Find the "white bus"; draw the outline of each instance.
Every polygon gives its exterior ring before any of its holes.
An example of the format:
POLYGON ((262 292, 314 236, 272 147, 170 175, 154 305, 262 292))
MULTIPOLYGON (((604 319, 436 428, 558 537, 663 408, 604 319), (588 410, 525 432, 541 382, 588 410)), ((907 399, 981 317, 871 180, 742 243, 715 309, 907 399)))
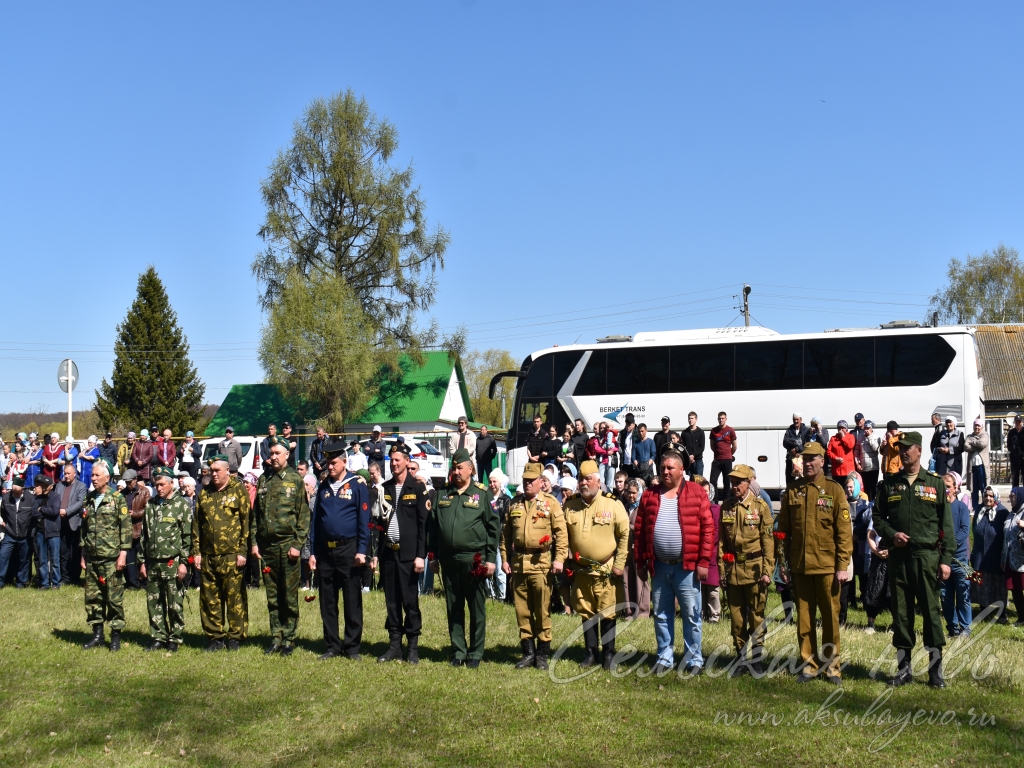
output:
MULTIPOLYGON (((795 411, 801 413, 806 424, 815 416, 831 434, 840 418, 852 423, 854 414, 860 411, 884 433, 886 421, 896 420, 904 430, 920 429, 927 443, 931 436, 930 414, 955 415, 959 424, 984 414, 982 385, 972 326, 922 327, 903 321, 867 329, 839 329, 822 333, 785 335, 760 327, 746 327, 639 333, 633 337, 609 337, 594 344, 543 349, 527 357, 518 371, 500 373, 491 384, 506 376, 518 377, 512 423, 507 438, 509 476, 519 482, 526 458, 526 439, 536 415, 561 430, 578 417, 590 428, 599 418, 621 428, 630 412, 653 433, 659 430, 662 416, 669 416, 676 432, 686 427, 688 412, 695 411, 705 432, 717 424, 717 413, 724 410, 738 435, 736 461, 754 466, 761 486, 776 491, 785 486, 785 454, 781 441, 795 411)), ((710 471, 710 444, 704 454, 705 472, 710 471)))

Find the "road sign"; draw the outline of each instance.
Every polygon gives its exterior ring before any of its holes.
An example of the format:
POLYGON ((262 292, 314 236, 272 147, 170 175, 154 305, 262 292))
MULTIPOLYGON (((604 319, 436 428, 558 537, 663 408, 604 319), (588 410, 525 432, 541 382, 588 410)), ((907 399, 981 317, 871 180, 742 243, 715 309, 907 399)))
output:
POLYGON ((58 370, 58 382, 60 387, 63 392, 69 392, 69 381, 72 392, 76 388, 79 378, 79 373, 76 364, 70 359, 65 359, 60 364, 58 370))

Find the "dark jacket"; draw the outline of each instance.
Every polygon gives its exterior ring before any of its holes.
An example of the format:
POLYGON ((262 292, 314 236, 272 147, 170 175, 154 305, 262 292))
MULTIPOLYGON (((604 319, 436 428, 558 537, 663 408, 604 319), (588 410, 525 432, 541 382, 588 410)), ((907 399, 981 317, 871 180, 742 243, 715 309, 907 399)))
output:
POLYGON ((476 462, 478 469, 483 466, 493 465, 493 461, 497 454, 497 447, 495 439, 492 435, 488 434, 489 435, 477 438, 475 447, 476 457, 476 462))
POLYGON ((45 497, 36 497, 35 506, 33 513, 36 523, 36 530, 47 538, 59 537, 61 530, 60 505, 61 499, 52 490, 45 497))
POLYGON ((680 441, 690 455, 692 461, 702 460, 706 444, 706 438, 704 430, 698 427, 691 429, 688 427, 680 433, 680 441))
POLYGON ((114 442, 112 440, 109 446, 102 442, 99 444, 100 458, 108 460, 111 466, 115 467, 117 463, 117 459, 118 445, 114 442))
POLYGON ((1019 432, 1011 428, 1007 434, 1006 443, 1007 451, 1011 460, 1016 462, 1020 460, 1024 451, 1024 428, 1019 432))
POLYGON ((33 520, 36 497, 32 493, 25 491, 22 496, 18 505, 11 491, 5 494, 0 509, 5 535, 18 540, 26 539, 34 529, 33 520))
POLYGON ((315 474, 319 475, 327 469, 326 462, 323 451, 323 446, 327 439, 326 435, 324 438, 317 438, 312 441, 310 445, 309 456, 310 467, 315 474))
MULTIPOLYGON (((400 561, 407 562, 419 558, 426 559, 426 531, 431 505, 425 484, 408 474, 401 491, 401 498, 395 499, 396 482, 393 476, 382 484, 384 500, 393 506, 393 515, 397 515, 399 534, 399 543, 398 557, 400 561)), ((378 558, 385 548, 390 549, 387 533, 387 523, 378 538, 378 558)))
POLYGON ((799 430, 791 424, 785 432, 782 445, 788 453, 795 449, 798 455, 803 447, 810 439, 810 428, 805 424, 801 423, 799 430))
POLYGON ((128 467, 136 470, 139 478, 148 481, 151 477, 151 470, 155 455, 155 444, 151 441, 137 440, 133 446, 128 465, 128 467))
POLYGON ((993 520, 990 521, 984 506, 974 516, 974 531, 970 565, 976 570, 988 573, 999 574, 995 578, 1004 579, 1004 572, 1001 561, 1004 538, 1004 529, 1010 513, 1001 503, 997 502, 996 512, 993 520))
POLYGON ((71 484, 67 507, 63 507, 63 499, 65 490, 68 486, 62 481, 55 484, 50 495, 55 498, 58 509, 65 508, 66 512, 65 520, 71 531, 79 530, 81 523, 81 516, 88 491, 87 487, 77 479, 71 484))
POLYGON ((586 460, 586 447, 589 437, 584 431, 583 433, 574 433, 572 439, 572 453, 573 461, 576 465, 578 469, 584 460, 586 460))
POLYGON ((547 439, 547 431, 542 427, 540 431, 536 433, 532 432, 527 433, 526 443, 528 456, 540 456, 543 450, 544 443, 547 439))
POLYGON ((552 439, 548 438, 543 441, 541 452, 541 464, 555 463, 557 466, 557 458, 561 456, 562 452, 562 444, 559 438, 552 439))

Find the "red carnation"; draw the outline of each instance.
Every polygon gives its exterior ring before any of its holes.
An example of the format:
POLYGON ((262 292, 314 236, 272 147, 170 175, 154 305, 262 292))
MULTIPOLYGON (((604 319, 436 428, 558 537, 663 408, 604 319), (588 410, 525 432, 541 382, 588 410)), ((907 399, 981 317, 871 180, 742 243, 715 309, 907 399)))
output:
POLYGON ((428 561, 432 561, 436 559, 435 553, 431 552, 427 552, 427 559, 428 561))
POLYGON ((101 585, 105 585, 106 583, 106 578, 102 576, 98 576, 98 580, 101 585))
POLYGON ((722 559, 726 562, 731 563, 735 561, 735 556, 732 552, 727 552, 723 554, 722 559))
POLYGON ((271 570, 270 566, 264 566, 261 573, 268 574, 272 571, 271 570))
POLYGON ((169 562, 167 563, 168 567, 172 567, 174 564, 174 560, 173 558, 167 561, 169 562))
POLYGON ((187 559, 187 561, 190 565, 194 565, 194 558, 193 556, 189 556, 187 559))
POLYGON ((314 595, 306 595, 304 598, 305 602, 312 602, 316 600, 316 596, 314 595))
POLYGON ((572 578, 574 574, 573 570, 570 568, 565 568, 564 571, 566 578, 572 578))
POLYGON ((488 576, 486 565, 483 561, 480 553, 474 554, 473 563, 474 566, 471 571, 471 575, 478 578, 487 578, 488 576))
POLYGON ((578 562, 579 561, 583 558, 581 558, 581 554, 577 551, 575 554, 575 558, 578 562))
POLYGON ((786 533, 782 531, 776 531, 772 534, 777 540, 784 541, 786 538, 786 533))
POLYGON ((539 545, 543 545, 548 543, 552 540, 550 535, 546 535, 542 537, 541 537, 539 541, 539 545))

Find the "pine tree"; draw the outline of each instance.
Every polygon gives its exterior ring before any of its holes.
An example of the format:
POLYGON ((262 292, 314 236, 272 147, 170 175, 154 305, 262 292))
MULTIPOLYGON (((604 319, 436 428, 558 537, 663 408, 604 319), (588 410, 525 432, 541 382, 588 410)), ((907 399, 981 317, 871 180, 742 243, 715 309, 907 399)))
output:
POLYGON ((151 265, 139 278, 136 298, 119 328, 114 348, 115 358, 110 384, 104 378, 96 395, 96 410, 105 429, 147 428, 152 423, 171 430, 177 436, 201 423, 205 388, 189 358, 189 345, 170 304, 165 288, 151 265))

